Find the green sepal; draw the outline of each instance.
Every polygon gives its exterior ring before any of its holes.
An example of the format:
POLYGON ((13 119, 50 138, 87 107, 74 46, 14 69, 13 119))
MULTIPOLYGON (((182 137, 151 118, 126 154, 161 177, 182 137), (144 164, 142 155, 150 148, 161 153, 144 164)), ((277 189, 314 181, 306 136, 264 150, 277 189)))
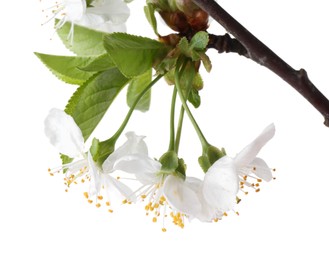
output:
POLYGON ((116 68, 112 68, 106 71, 97 73, 81 86, 77 90, 70 99, 65 109, 66 113, 72 116, 82 132, 84 138, 86 141, 98 124, 116 97, 129 80, 121 74, 121 72, 116 68))
POLYGON ((92 2, 95 0, 86 0, 86 3, 87 7, 92 7, 92 2))
POLYGON ((177 167, 175 172, 177 177, 179 177, 183 179, 184 181, 186 178, 186 169, 187 167, 184 160, 181 158, 179 158, 178 161, 178 167, 177 167))
POLYGON ((200 96, 198 92, 195 88, 191 88, 190 93, 189 91, 188 101, 196 108, 198 108, 201 104, 201 100, 200 96))
POLYGON ((198 158, 198 162, 200 166, 204 172, 205 174, 211 166, 210 162, 207 156, 203 155, 198 158))
POLYGON ((159 160, 159 161, 162 165, 161 170, 160 172, 165 175, 173 175, 182 179, 185 180, 186 176, 185 174, 186 170, 186 165, 183 159, 182 158, 178 158, 177 153, 173 151, 169 151, 164 154, 163 154, 159 160))
POLYGON ((200 74, 201 73, 196 73, 196 74, 193 80, 192 85, 193 83, 193 87, 195 90, 199 90, 198 91, 202 89, 204 85, 203 80, 200 74))
POLYGON ((164 154, 163 154, 159 160, 159 161, 162 165, 162 166, 161 170, 163 171, 170 172, 174 172, 178 167, 179 166, 178 157, 175 151, 169 151, 164 154))
POLYGON ((104 45, 106 50, 115 64, 122 73, 124 75, 129 78, 135 77, 140 75, 144 73, 162 60, 166 55, 168 48, 164 44, 154 40, 148 38, 122 33, 115 33, 104 36, 104 45))
POLYGON ((99 141, 97 138, 93 138, 92 143, 92 144, 89 151, 90 151, 90 153, 92 156, 94 161, 96 162, 98 157, 99 145, 100 142, 99 141))
POLYGON ((78 68, 85 66, 90 63, 94 61, 94 57, 87 57, 67 56, 63 56, 51 55, 40 53, 35 52, 35 54, 52 73, 58 78, 66 83, 71 84, 81 85, 93 75, 96 73, 90 72, 82 71, 78 68))
MULTIPOLYGON (((134 103, 136 99, 145 88, 151 83, 152 79, 152 69, 150 69, 143 74, 136 77, 131 80, 127 90, 127 103, 130 108, 131 108, 134 103)), ((146 92, 136 105, 135 109, 144 112, 148 111, 150 106, 151 98, 151 88, 150 90, 146 92)))
MULTIPOLYGON (((71 51, 80 56, 97 56, 102 54, 106 52, 103 45, 103 38, 105 33, 87 28, 79 25, 74 25, 74 32, 72 40, 68 37, 71 30, 72 26, 71 22, 66 22, 62 27, 57 29, 57 33, 59 37, 62 41, 65 46, 71 51)), ((57 18, 55 22, 56 25, 59 21, 57 18)))
MULTIPOLYGON (((62 165, 64 165, 72 162, 73 160, 74 159, 69 157, 69 156, 62 154, 60 154, 60 158, 62 162, 62 165)), ((63 169, 63 173, 66 173, 67 169, 63 169)))
POLYGON ((98 72, 107 70, 111 68, 115 67, 115 65, 113 61, 111 60, 110 56, 106 53, 94 58, 84 66, 79 66, 79 70, 90 72, 98 72))
POLYGON ((201 52, 198 53, 200 60, 201 58, 202 63, 205 68, 207 72, 210 72, 212 68, 212 64, 210 59, 205 53, 201 52))
POLYGON ((207 150, 206 152, 208 159, 209 157, 209 163, 210 161, 211 165, 215 163, 215 162, 221 158, 226 155, 225 151, 224 149, 220 149, 214 146, 210 145, 207 150))
POLYGON ((116 140, 112 139, 109 139, 105 141, 100 142, 98 139, 94 138, 91 145, 90 152, 96 165, 101 168, 103 163, 108 157, 111 153, 112 154, 115 149, 115 146, 116 140))
POLYGON ((209 145, 203 153, 203 155, 199 157, 198 161, 200 165, 204 172, 207 172, 210 167, 218 160, 226 155, 226 152, 224 148, 220 149, 214 146, 210 145, 209 145))

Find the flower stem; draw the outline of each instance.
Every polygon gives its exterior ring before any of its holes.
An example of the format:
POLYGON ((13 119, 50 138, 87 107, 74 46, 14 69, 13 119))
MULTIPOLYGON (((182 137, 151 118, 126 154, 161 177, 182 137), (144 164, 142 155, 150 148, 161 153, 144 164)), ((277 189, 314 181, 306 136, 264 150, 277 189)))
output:
POLYGON ((158 75, 143 91, 139 94, 131 106, 126 116, 121 125, 117 131, 110 139, 115 140, 117 140, 122 133, 128 123, 131 116, 136 106, 140 100, 153 86, 158 80, 164 76, 165 75, 158 75))
POLYGON ((175 88, 173 88, 172 100, 171 103, 170 120, 170 138, 168 151, 173 151, 175 147, 175 109, 177 93, 177 89, 175 88))
POLYGON ((186 61, 185 61, 182 66, 176 65, 175 74, 175 86, 180 97, 182 104, 182 105, 188 116, 197 134, 202 145, 203 150, 207 150, 205 149, 209 147, 209 144, 203 134, 201 130, 193 116, 186 102, 186 98, 185 98, 180 85, 180 72, 183 72, 186 64, 186 61), (181 66, 181 70, 179 70, 180 68, 181 66))
POLYGON ((175 146, 174 151, 178 154, 179 147, 181 136, 183 122, 184 116, 185 111, 183 106, 181 106, 180 114, 177 128, 176 137, 175 146))

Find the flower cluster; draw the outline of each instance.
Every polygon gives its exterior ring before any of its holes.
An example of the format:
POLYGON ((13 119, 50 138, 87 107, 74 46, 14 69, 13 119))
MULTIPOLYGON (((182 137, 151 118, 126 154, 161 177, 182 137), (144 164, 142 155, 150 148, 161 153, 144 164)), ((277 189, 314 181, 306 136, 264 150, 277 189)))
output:
MULTIPOLYGON (((73 158, 73 162, 64 165, 59 169, 49 170, 50 175, 64 170, 67 187, 78 179, 89 180, 89 191, 84 193, 89 203, 95 203, 96 207, 100 207, 104 201, 109 212, 113 212, 112 205, 123 203, 132 203, 140 201, 147 201, 145 208, 147 215, 152 214, 152 221, 156 222, 160 216, 165 217, 170 216, 173 223, 184 228, 184 219, 198 219, 204 222, 218 221, 229 211, 234 210, 234 206, 239 202, 238 195, 239 191, 247 194, 246 188, 250 188, 258 192, 259 182, 272 180, 272 171, 262 158, 256 157, 261 148, 274 136, 275 128, 273 124, 269 125, 261 134, 233 158, 224 155, 212 165, 205 174, 203 180, 193 177, 179 176, 173 172, 163 170, 161 162, 152 158, 148 154, 148 149, 143 136, 139 136, 132 132, 126 133, 127 141, 108 156, 101 166, 96 164, 92 157, 90 152, 84 152, 84 143, 81 131, 71 116, 58 109, 52 109, 45 121, 45 132, 51 142, 60 152, 73 158), (134 190, 122 182, 118 176, 122 172, 130 174, 130 178, 139 182, 139 187, 134 190)), ((161 230, 166 231, 165 226, 161 230)))

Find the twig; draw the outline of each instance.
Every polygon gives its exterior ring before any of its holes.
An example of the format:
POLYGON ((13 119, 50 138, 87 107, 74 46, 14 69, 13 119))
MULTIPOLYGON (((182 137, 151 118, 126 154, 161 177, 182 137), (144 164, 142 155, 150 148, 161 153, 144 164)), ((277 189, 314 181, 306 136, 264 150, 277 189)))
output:
POLYGON ((247 50, 238 40, 231 38, 229 34, 224 34, 226 35, 221 36, 210 34, 209 35, 209 41, 207 47, 208 48, 212 48, 216 49, 219 53, 229 53, 231 52, 236 53, 247 58, 250 58, 247 50))
POLYGON ((329 128, 329 101, 315 86, 309 79, 305 70, 303 69, 295 70, 259 40, 245 28, 221 7, 213 0, 193 0, 197 5, 205 11, 215 20, 220 24, 242 44, 247 51, 247 56, 254 61, 266 67, 276 74, 288 83, 315 107, 324 117, 324 124, 329 128))

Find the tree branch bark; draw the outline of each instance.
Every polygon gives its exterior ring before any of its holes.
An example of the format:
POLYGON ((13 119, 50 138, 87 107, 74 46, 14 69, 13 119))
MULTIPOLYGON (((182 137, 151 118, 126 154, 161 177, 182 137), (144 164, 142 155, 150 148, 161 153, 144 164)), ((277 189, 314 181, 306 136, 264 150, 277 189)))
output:
POLYGON ((193 0, 195 4, 196 4, 205 11, 215 20, 220 24, 243 45, 247 53, 242 55, 251 59, 261 65, 265 66, 284 80, 289 84, 314 106, 324 117, 324 124, 329 128, 329 101, 315 86, 309 79, 305 70, 303 69, 295 70, 252 34, 237 21, 213 0, 193 0))
POLYGON ((208 48, 212 48, 216 49, 219 53, 229 53, 231 52, 236 53, 247 58, 250 58, 247 50, 238 40, 231 38, 229 34, 226 34, 222 36, 217 35, 209 34, 209 41, 207 47, 208 48))

